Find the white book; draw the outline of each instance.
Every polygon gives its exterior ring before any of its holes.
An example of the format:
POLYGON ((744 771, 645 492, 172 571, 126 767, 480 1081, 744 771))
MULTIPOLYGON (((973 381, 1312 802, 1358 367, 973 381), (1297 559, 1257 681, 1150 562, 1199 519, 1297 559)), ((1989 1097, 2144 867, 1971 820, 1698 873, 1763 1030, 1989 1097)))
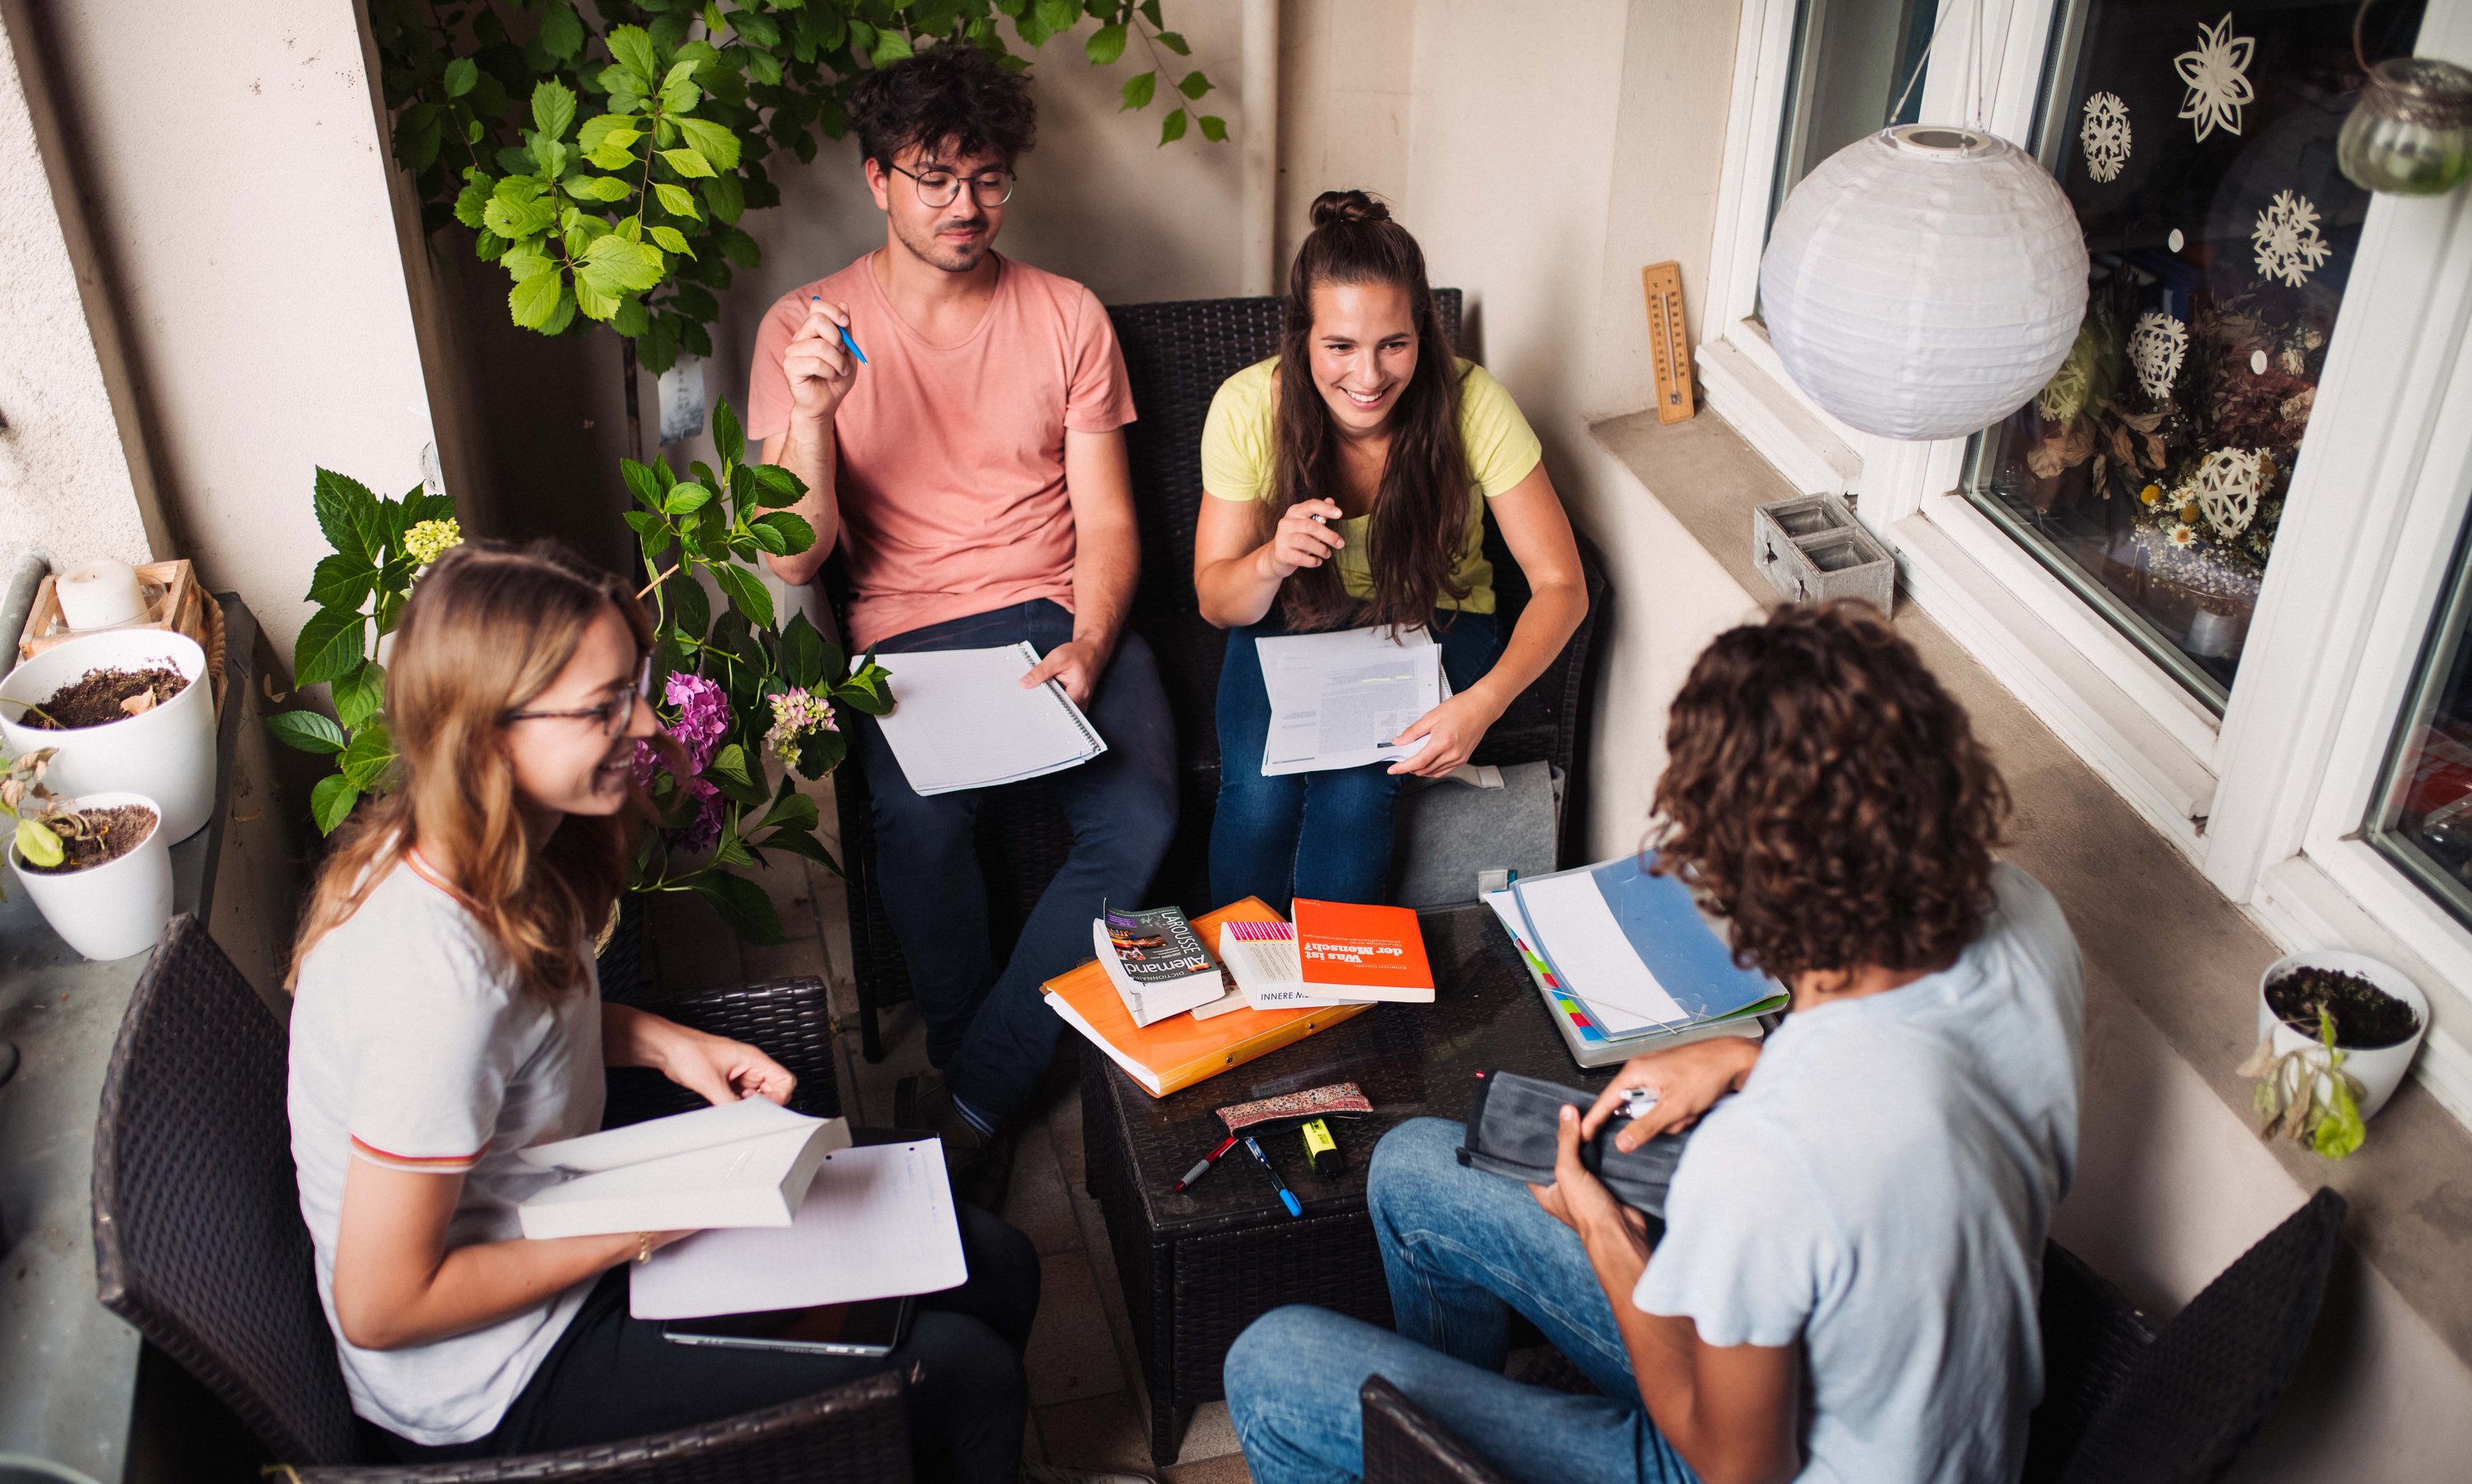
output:
POLYGON ((939 1291, 964 1282, 968 1273, 939 1139, 838 1149, 824 1159, 792 1221, 770 1228, 701 1232, 659 1251, 630 1274, 630 1312, 637 1319, 657 1321, 800 1307, 939 1291))
POLYGON ((1372 996, 1359 995, 1335 997, 1305 982, 1293 925, 1285 922, 1233 922, 1222 923, 1220 950, 1222 960, 1235 975, 1240 993, 1252 1009, 1314 1008, 1372 1002, 1372 996))
POLYGON ((796 1210, 820 1161, 852 1142, 846 1120, 810 1118, 755 1096, 743 1100, 522 1150, 517 1157, 554 1179, 517 1206, 523 1234, 532 1238, 732 1227, 787 1226, 796 1210))
POLYGON ((882 654, 894 708, 876 722, 915 793, 924 796, 1001 784, 1061 771, 1102 754, 1107 747, 1088 719, 1055 682, 1025 689, 1019 682, 1040 660, 1035 648, 1026 642, 992 648, 882 654))
POLYGON ((1138 1026, 1146 1026, 1224 998, 1226 986, 1214 966, 1204 972, 1189 974, 1171 982, 1144 986, 1128 973, 1110 939, 1105 919, 1093 919, 1094 954, 1138 1026))

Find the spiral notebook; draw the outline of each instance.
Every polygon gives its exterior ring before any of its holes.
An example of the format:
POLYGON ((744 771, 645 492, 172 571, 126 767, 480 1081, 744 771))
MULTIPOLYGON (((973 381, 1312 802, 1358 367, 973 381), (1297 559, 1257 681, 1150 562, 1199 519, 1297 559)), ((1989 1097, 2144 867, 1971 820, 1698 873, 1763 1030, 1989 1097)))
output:
POLYGON ((912 789, 920 796, 1005 784, 1076 767, 1106 752, 1106 745, 1090 722, 1055 681, 1026 689, 1018 682, 1040 659, 1037 651, 1027 641, 1009 646, 880 655, 895 706, 878 723, 912 789))

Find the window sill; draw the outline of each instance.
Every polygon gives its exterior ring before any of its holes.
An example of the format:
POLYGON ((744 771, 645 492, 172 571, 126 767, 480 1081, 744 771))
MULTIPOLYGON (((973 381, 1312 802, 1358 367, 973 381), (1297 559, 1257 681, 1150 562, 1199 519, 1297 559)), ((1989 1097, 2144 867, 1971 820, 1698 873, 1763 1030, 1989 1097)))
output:
MULTIPOLYGON (((2243 908, 2224 898, 2147 814, 2092 767, 1916 602, 1901 601, 1894 623, 1971 714, 1978 733, 1999 759, 2016 803, 2008 856, 2041 880, 2061 900, 2084 953, 2089 995, 2125 997, 2244 1125, 2250 1125, 2249 1086, 2235 1071, 2252 1046, 2255 985, 2281 950, 2243 908)), ((2418 1080, 2411 1080, 2379 1116, 2363 1150, 2346 1161, 2327 1162, 2280 1141, 2268 1146, 2299 1191, 2330 1185, 2353 1202, 2353 1244, 2459 1357, 2472 1365, 2472 1288, 2460 1277, 2472 1256, 2472 1204, 2464 1193, 2460 1172, 2472 1168, 2472 1136, 2418 1080)), ((1750 510, 1797 491, 1721 418, 1706 410, 1695 420, 1664 427, 1652 412, 1600 421, 1591 428, 1596 441, 1716 559, 1743 590, 1767 606, 1778 602, 1750 561, 1750 510)))

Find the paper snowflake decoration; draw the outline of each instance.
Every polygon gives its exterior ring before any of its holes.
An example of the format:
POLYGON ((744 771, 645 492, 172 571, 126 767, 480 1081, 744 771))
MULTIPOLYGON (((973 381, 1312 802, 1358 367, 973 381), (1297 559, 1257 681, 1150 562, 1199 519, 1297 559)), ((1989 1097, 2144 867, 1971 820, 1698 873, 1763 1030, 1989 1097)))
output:
POLYGON ((2165 399, 2183 364, 2188 343, 2188 330, 2181 322, 2160 311, 2148 311, 2135 322, 2126 347, 2141 387, 2154 401, 2165 399))
POLYGON ((2096 92, 2085 101, 2080 137, 2089 177, 2098 183, 2108 183, 2117 178, 2130 156, 2131 132, 2127 106, 2121 98, 2111 92, 2096 92))
POLYGON ((2252 232, 2256 268, 2262 279, 2279 279, 2290 287, 2301 288, 2311 274, 2324 264, 2332 251, 2318 228, 2319 212, 2308 199, 2286 189, 2258 214, 2252 232))
POLYGON ((2230 35, 2232 17, 2228 11, 2215 26, 2200 26, 2198 47, 2175 58, 2175 70, 2189 89, 2177 116, 2194 121, 2196 138, 2202 143, 2217 126, 2233 134, 2242 132, 2242 108, 2254 100, 2254 88, 2245 73, 2254 51, 2254 38, 2230 35))
POLYGON ((2265 461, 2262 449, 2224 448, 2209 452, 2201 462, 2195 479, 2197 503, 2207 523, 2225 539, 2237 537, 2250 524, 2256 514, 2265 477, 2265 461))

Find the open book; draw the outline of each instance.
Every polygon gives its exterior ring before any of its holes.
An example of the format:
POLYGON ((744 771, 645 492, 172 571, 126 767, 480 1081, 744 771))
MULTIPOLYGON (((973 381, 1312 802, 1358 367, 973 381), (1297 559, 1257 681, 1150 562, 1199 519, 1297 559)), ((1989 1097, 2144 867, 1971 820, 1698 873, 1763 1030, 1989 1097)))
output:
POLYGON ((734 1227, 788 1226, 823 1158, 852 1143, 846 1120, 810 1118, 758 1096, 519 1151, 519 1160, 558 1178, 517 1206, 523 1233, 529 1238, 734 1227))

